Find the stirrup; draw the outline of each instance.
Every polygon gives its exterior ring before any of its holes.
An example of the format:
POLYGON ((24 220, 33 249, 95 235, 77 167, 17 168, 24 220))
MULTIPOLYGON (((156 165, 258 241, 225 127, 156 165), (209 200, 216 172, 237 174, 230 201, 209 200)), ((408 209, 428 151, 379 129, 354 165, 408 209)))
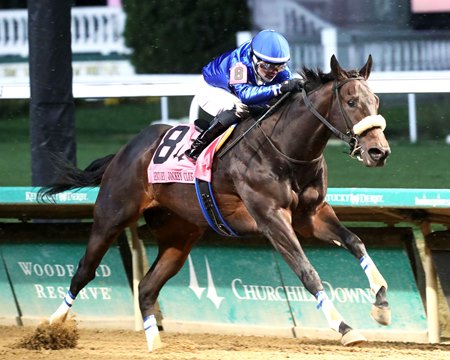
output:
POLYGON ((210 125, 210 122, 204 119, 200 118, 194 121, 194 125, 197 131, 202 132, 208 129, 210 125))
POLYGON ((188 160, 189 160, 194 163, 197 161, 199 155, 191 155, 192 151, 193 150, 189 149, 187 150, 186 150, 184 154, 188 160))
POLYGON ((207 146, 208 144, 203 143, 200 139, 196 139, 188 150, 185 151, 185 155, 190 161, 195 163, 197 160, 199 156, 207 146))

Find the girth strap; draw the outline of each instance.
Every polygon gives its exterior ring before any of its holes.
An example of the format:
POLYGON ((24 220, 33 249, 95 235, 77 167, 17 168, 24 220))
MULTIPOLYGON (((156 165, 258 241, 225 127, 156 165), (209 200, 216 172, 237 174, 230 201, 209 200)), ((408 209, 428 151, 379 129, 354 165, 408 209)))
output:
POLYGON ((220 235, 224 236, 233 237, 239 237, 228 225, 221 214, 219 209, 214 198, 212 190, 211 183, 206 181, 200 180, 196 178, 195 181, 195 187, 198 200, 202 211, 205 218, 210 226, 214 231, 220 235))

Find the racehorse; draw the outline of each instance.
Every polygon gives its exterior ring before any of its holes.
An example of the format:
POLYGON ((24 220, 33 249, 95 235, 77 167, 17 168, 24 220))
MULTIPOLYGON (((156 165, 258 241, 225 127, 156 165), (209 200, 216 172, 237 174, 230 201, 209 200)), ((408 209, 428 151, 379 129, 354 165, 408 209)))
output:
MULTIPOLYGON (((320 240, 341 246, 354 255, 365 272, 375 299, 370 315, 380 324, 389 325, 391 315, 387 297, 387 283, 370 257, 361 239, 341 224, 330 205, 325 200, 327 189, 327 169, 323 153, 325 146, 333 134, 349 144, 351 156, 359 158, 366 167, 383 166, 391 150, 383 132, 386 125, 384 118, 378 114, 379 100, 366 83, 372 68, 371 55, 360 70, 344 70, 333 55, 330 62, 331 72, 327 73, 303 67, 304 88, 302 93, 289 94, 262 122, 251 117, 239 123, 228 141, 239 140, 224 154, 213 161, 212 186, 217 204, 226 223, 239 235, 261 235, 267 238, 317 301, 327 320, 330 328, 340 333, 342 345, 353 345, 367 340, 346 323, 324 291, 320 277, 306 256, 297 235, 320 240)), ((95 272, 110 245, 127 226, 137 221, 143 215, 158 245, 157 257, 139 285, 139 301, 149 351, 160 346, 159 333, 155 318, 157 297, 164 284, 180 270, 196 242, 209 226, 202 214, 193 184, 174 183, 164 184, 148 183, 147 169, 154 153, 171 126, 159 124, 149 126, 113 155, 96 160, 83 171, 75 167, 63 169, 61 181, 40 191, 41 199, 72 188, 100 186, 94 209, 93 225, 86 250, 71 281, 70 289, 61 305, 50 318, 50 323, 64 321, 77 295, 95 276, 95 272)))

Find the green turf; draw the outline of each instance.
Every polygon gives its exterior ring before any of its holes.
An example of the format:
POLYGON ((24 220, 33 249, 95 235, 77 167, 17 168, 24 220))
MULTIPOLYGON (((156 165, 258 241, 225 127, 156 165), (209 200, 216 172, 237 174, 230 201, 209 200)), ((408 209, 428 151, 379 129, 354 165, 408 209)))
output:
MULTIPOLYGON (((329 187, 381 187, 404 188, 450 188, 450 145, 445 145, 442 135, 437 141, 421 141, 417 144, 410 144, 406 141, 391 140, 392 154, 384 168, 367 168, 344 153, 348 150, 345 145, 329 145, 325 152, 329 170, 329 187)), ((77 151, 78 165, 83 168, 93 160, 110 153, 114 153, 134 135, 154 120, 160 118, 159 101, 150 97, 147 102, 124 102, 114 106, 102 106, 98 103, 77 105, 76 112, 77 151)), ((28 116, 7 116, 0 119, 0 186, 31 186, 31 173, 28 116)), ((188 113, 190 99, 171 100, 171 118, 176 118, 188 113), (175 110, 172 109, 175 103, 175 110)), ((408 130, 404 125, 404 132, 408 130)))
POLYGON ((374 187, 397 188, 450 188, 450 146, 442 142, 421 142, 417 144, 401 143, 393 141, 390 144, 392 152, 384 167, 376 168, 366 168, 358 161, 342 153, 348 149, 345 145, 339 146, 328 146, 326 150, 325 155, 328 165, 330 187, 374 187))
MULTIPOLYGON (((102 102, 77 104, 75 116, 76 122, 77 160, 80 167, 88 165, 92 160, 117 151, 123 145, 147 125, 161 117, 159 99, 155 98, 150 98, 136 102, 119 100, 117 105, 104 106, 102 102)), ((4 111, 0 116, 0 186, 31 186, 31 150, 29 140, 28 115, 17 116, 13 113, 6 116, 4 111)), ((171 98, 170 103, 175 110, 170 112, 170 117, 178 118, 184 114, 188 114, 190 100, 186 98, 171 98)))

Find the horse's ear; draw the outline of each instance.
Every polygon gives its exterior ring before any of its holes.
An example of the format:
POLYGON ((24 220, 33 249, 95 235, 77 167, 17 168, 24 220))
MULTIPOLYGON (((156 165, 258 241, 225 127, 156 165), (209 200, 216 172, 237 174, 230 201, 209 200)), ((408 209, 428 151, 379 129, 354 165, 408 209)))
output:
POLYGON ((345 72, 341 67, 335 55, 332 55, 330 62, 330 66, 332 73, 336 79, 338 78, 342 78, 345 73, 345 72))
POLYGON ((369 77, 371 71, 373 60, 372 62, 372 57, 370 54, 366 63, 359 71, 359 74, 365 78, 367 80, 369 77))

